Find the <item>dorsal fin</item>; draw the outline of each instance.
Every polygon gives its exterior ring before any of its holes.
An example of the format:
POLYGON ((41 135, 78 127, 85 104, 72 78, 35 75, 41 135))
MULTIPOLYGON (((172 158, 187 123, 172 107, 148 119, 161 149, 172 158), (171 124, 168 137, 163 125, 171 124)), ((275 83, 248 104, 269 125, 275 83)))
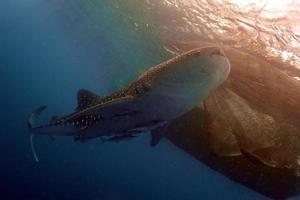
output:
POLYGON ((101 97, 97 95, 90 91, 84 89, 80 89, 77 94, 77 101, 78 105, 77 110, 82 110, 95 103, 100 99, 101 99, 101 97))
POLYGON ((56 121, 60 118, 58 116, 52 116, 51 120, 49 121, 54 122, 56 121))

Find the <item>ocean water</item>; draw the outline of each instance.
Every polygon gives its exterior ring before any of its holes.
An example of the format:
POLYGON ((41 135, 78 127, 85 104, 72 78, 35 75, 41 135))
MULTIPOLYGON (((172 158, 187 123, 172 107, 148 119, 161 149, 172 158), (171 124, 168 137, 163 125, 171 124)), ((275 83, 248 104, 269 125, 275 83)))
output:
MULTIPOLYGON (((145 134, 126 142, 103 144, 98 140, 83 144, 73 142, 72 138, 57 138, 53 142, 47 137, 36 137, 35 144, 41 162, 35 163, 30 148, 26 119, 33 109, 42 105, 48 105, 47 115, 41 120, 45 120, 52 115, 63 115, 76 109, 76 92, 83 87, 104 96, 131 82, 140 74, 152 66, 172 57, 163 47, 161 39, 154 32, 147 35, 127 24, 126 12, 118 10, 105 0, 80 2, 68 0, 64 1, 30 0, 17 1, 13 0, 1 0, 0 5, 0 74, 1 107, 0 146, 0 199, 71 199, 100 200, 131 200, 136 199, 153 200, 168 199, 172 200, 217 199, 270 199, 268 197, 232 180, 202 163, 165 138, 155 147, 150 147, 150 136, 145 134), (92 22, 97 19, 97 23, 92 22)), ((295 196, 290 199, 300 199, 300 196, 295 196)))

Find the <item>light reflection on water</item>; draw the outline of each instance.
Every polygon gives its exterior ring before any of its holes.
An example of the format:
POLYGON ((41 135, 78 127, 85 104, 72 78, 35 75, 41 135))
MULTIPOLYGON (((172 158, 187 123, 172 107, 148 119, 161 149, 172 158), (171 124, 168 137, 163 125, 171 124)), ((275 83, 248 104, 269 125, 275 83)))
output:
MULTIPOLYGON (((279 57, 285 62, 292 64, 294 66, 300 66, 300 15, 298 9, 300 5, 300 1, 291 0, 287 1, 271 0, 260 1, 256 0, 246 0, 248 1, 236 0, 232 1, 228 0, 167 0, 163 1, 155 0, 150 1, 133 1, 124 4, 132 4, 136 8, 143 9, 143 11, 134 11, 131 13, 145 13, 142 15, 151 16, 152 27, 162 37, 167 41, 190 41, 192 40, 210 42, 216 44, 228 45, 270 59, 275 59, 279 57)), ((137 20, 135 24, 144 23, 137 20)))

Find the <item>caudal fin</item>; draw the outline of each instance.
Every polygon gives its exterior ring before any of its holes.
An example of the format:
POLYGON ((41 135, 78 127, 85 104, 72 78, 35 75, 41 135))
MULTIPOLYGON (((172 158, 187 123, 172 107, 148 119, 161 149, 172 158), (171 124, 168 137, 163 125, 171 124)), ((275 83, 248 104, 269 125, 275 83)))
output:
POLYGON ((30 134, 30 142, 32 153, 36 162, 39 162, 39 160, 34 147, 34 141, 33 143, 34 136, 34 132, 33 134, 32 129, 37 125, 35 125, 37 117, 38 118, 42 111, 43 111, 48 107, 44 106, 41 106, 43 107, 40 107, 33 111, 30 115, 27 120, 28 129, 30 134))
POLYGON ((35 150, 33 139, 34 139, 34 134, 31 133, 30 136, 30 143, 33 156, 36 162, 39 162, 39 160, 35 150))

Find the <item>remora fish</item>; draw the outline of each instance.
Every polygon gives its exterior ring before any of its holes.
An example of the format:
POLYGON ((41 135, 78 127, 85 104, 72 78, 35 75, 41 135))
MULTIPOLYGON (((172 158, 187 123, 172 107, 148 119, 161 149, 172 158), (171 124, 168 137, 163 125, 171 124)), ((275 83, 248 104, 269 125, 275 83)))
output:
POLYGON ((46 107, 40 107, 31 114, 28 119, 28 125, 30 133, 30 139, 32 151, 37 162, 38 160, 33 144, 33 136, 38 134, 51 136, 62 135, 74 136, 75 140, 85 141, 95 137, 108 136, 117 136, 141 133, 141 132, 150 131, 152 136, 151 145, 156 145, 159 141, 171 121, 187 112, 197 105, 211 93, 216 88, 226 80, 230 70, 230 66, 229 62, 221 49, 217 47, 208 47, 204 48, 191 50, 153 67, 142 75, 134 82, 109 96, 102 98, 86 90, 79 90, 77 95, 78 101, 78 106, 77 111, 67 116, 61 117, 53 117, 49 123, 39 126, 35 126, 34 122, 37 117, 46 107))
POLYGON ((129 140, 135 138, 136 136, 132 134, 125 134, 127 135, 116 136, 110 137, 112 138, 105 139, 101 138, 101 140, 103 143, 106 142, 117 142, 117 143, 121 141, 129 140))

